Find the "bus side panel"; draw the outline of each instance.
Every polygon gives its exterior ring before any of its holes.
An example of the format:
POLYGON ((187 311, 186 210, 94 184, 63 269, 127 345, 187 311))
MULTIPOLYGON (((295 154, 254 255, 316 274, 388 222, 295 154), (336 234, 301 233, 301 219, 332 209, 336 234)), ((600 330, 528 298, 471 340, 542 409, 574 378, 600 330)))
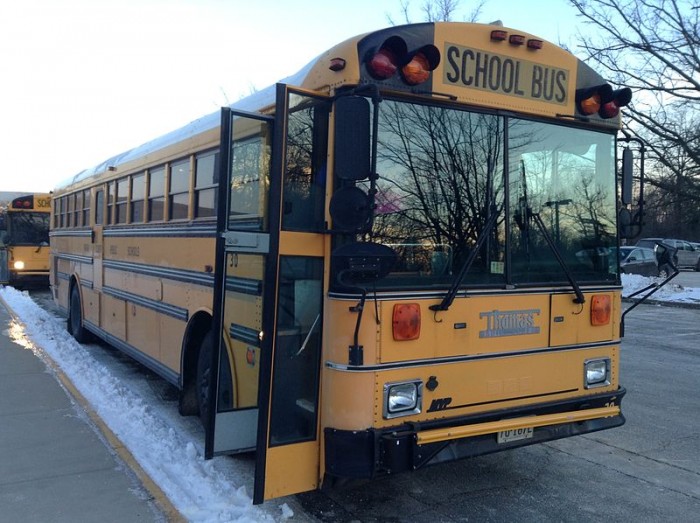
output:
POLYGON ((159 338, 160 342, 160 360, 165 366, 179 374, 181 361, 181 352, 186 325, 186 322, 180 319, 161 314, 159 324, 160 334, 159 338))
MULTIPOLYGON (((126 341, 146 354, 156 360, 160 360, 160 344, 158 340, 160 335, 160 327, 156 311, 129 302, 127 306, 128 311, 127 316, 127 336, 126 341)), ((179 364, 175 370, 179 370, 179 364)))
POLYGON ((90 323, 96 326, 100 325, 100 295, 93 288, 85 287, 81 287, 83 304, 83 316, 86 322, 90 323))
POLYGON ((102 296, 102 302, 100 322, 101 328, 105 331, 121 340, 126 340, 126 301, 104 294, 102 296))

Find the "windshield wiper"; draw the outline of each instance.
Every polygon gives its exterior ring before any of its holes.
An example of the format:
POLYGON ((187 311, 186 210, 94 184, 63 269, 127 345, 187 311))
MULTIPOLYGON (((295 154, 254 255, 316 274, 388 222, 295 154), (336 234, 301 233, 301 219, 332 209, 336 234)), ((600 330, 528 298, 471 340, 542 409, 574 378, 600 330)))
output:
POLYGON ((537 225, 559 264, 564 272, 576 295, 573 301, 575 303, 581 304, 585 303, 585 298, 578 284, 574 278, 555 244, 547 231, 544 223, 543 223, 539 213, 531 213, 530 215, 537 225))
POLYGON ((467 259, 461 268, 460 271, 440 304, 431 305, 429 309, 435 311, 447 311, 455 299, 457 292, 480 250, 485 240, 489 235, 496 222, 498 217, 498 213, 494 211, 489 218, 484 227, 481 234, 478 238, 475 247, 470 253, 467 259))

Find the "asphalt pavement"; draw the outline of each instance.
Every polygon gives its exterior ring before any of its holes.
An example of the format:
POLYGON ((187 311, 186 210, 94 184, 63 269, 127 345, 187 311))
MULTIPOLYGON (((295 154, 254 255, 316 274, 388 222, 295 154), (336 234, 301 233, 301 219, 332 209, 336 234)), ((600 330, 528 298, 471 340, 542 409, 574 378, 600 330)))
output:
POLYGON ((114 436, 102 432, 88 414, 89 410, 75 390, 69 393, 70 384, 63 382, 59 371, 50 367, 32 351, 14 342, 8 334, 13 319, 5 304, 0 298, 0 523, 65 522, 164 522, 178 519, 178 515, 159 495, 146 488, 131 464, 118 453, 118 441, 106 441, 114 436))

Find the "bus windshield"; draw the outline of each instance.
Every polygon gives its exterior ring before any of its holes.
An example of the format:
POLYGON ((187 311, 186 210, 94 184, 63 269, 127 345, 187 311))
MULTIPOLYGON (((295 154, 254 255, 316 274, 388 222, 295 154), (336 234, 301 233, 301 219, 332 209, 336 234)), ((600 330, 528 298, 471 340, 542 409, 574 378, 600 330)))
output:
POLYGON ((442 288, 450 285, 482 234, 488 235, 463 281, 463 286, 494 286, 551 283, 569 285, 565 272, 545 238, 547 233, 571 273, 579 283, 616 281, 617 264, 609 253, 615 242, 615 219, 614 136, 610 134, 470 111, 387 100, 379 104, 376 212, 372 230, 374 240, 392 247, 399 256, 391 275, 377 283, 377 288, 442 288), (495 225, 486 230, 486 225, 493 212, 498 214, 495 225), (544 227, 538 227, 532 218, 538 214, 544 227))
POLYGON ((7 214, 8 228, 8 242, 13 245, 38 245, 43 242, 48 245, 49 241, 49 226, 50 214, 37 212, 11 212, 7 214))

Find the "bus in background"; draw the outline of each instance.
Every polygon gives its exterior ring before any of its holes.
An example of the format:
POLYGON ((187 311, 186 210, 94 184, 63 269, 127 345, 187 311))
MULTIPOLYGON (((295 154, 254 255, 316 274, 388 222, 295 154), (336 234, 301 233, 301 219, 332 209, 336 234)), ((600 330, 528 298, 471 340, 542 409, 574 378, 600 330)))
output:
POLYGON ((617 89, 567 51, 525 32, 490 24, 427 23, 388 28, 347 40, 326 51, 293 76, 215 113, 82 172, 57 187, 53 196, 51 285, 55 302, 68 313, 67 329, 81 342, 98 335, 180 387, 180 412, 200 416, 206 428, 205 456, 256 451, 254 503, 350 478, 370 478, 622 425, 620 372, 621 282, 615 247, 639 229, 639 213, 632 217, 632 156, 627 148, 617 176, 619 112, 632 99, 629 89, 617 89))
POLYGON ((51 194, 31 194, 14 198, 3 212, 2 225, 0 229, 0 248, 4 249, 3 260, 3 267, 0 271, 0 283, 8 283, 12 285, 47 285, 49 277, 49 233, 51 194))

